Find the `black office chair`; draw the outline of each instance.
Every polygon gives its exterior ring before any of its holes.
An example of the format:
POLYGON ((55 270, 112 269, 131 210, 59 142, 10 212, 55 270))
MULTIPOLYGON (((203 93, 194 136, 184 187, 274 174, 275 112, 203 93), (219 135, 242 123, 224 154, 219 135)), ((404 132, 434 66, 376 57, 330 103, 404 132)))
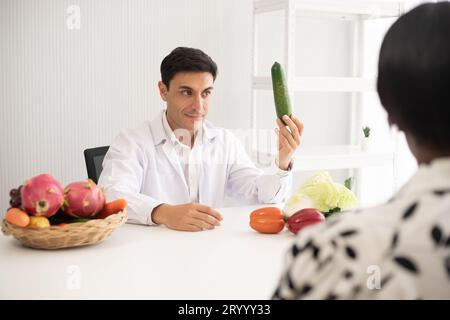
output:
POLYGON ((91 179, 97 184, 102 170, 102 163, 105 156, 110 146, 103 146, 101 147, 92 148, 84 150, 84 154, 86 165, 88 176, 91 179))

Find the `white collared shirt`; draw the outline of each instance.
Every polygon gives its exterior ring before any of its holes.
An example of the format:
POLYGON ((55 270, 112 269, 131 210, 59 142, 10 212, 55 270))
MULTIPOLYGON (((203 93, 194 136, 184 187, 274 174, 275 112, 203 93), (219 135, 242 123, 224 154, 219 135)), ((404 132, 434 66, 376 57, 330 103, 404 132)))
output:
POLYGON ((346 213, 331 219, 325 224, 308 227, 300 231, 293 245, 286 255, 286 266, 273 298, 282 299, 450 299, 450 158, 435 159, 430 165, 421 165, 418 171, 402 189, 389 201, 384 205, 351 213, 346 213))
POLYGON ((201 163, 195 159, 200 155, 201 155, 203 142, 203 136, 196 131, 194 143, 191 149, 190 145, 191 143, 191 138, 188 131, 183 129, 181 130, 176 130, 177 136, 170 126, 167 119, 167 114, 166 111, 162 117, 163 126, 167 136, 172 144, 178 156, 178 160, 183 171, 184 175, 185 181, 189 189, 190 198, 191 202, 195 203, 198 202, 199 180, 201 169, 201 163), (188 145, 180 142, 179 138, 184 139, 188 139, 188 145))
POLYGON ((189 203, 195 201, 216 208, 224 207, 225 198, 229 197, 239 204, 244 205, 263 203, 280 203, 289 196, 292 182, 292 172, 273 167, 273 173, 267 175, 253 164, 241 142, 226 129, 214 127, 209 121, 204 120, 203 129, 199 138, 202 143, 201 147, 194 146, 189 155, 189 168, 186 172, 181 165, 176 145, 164 128, 165 109, 151 121, 147 121, 137 128, 124 130, 113 141, 103 161, 103 168, 98 184, 103 188, 107 202, 121 197, 128 201, 128 222, 140 224, 154 224, 150 217, 153 209, 163 203, 174 205, 189 203))

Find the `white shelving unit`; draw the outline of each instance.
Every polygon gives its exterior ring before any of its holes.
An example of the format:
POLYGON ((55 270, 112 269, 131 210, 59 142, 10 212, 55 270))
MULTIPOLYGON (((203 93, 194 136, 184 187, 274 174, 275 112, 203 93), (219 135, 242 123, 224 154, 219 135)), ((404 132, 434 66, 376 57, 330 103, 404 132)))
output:
MULTIPOLYGON (((360 78, 354 77, 295 77, 290 84, 290 90, 298 92, 366 92, 374 91, 375 87, 375 79, 360 78)), ((253 88, 261 90, 272 90, 272 81, 270 77, 263 77, 253 76, 253 88)))
MULTIPOLYGON (((361 151, 360 146, 340 145, 338 146, 314 147, 302 147, 301 153, 295 157, 297 170, 303 171, 326 170, 332 170, 352 168, 354 169, 367 167, 370 166, 377 166, 389 164, 393 164, 394 160, 394 156, 393 152, 374 151, 370 152, 361 151)), ((259 154, 254 154, 254 157, 258 158, 261 166, 268 166, 270 165, 274 155, 263 152, 259 152, 259 154)))
MULTIPOLYGON (((254 0, 253 5, 253 74, 252 85, 253 91, 252 114, 252 128, 254 133, 252 145, 255 150, 259 145, 257 134, 258 126, 256 114, 256 90, 272 90, 272 84, 270 76, 261 76, 257 75, 258 57, 258 15, 275 11, 282 11, 284 15, 284 34, 283 67, 285 71, 292 102, 295 106, 294 92, 339 92, 351 94, 350 119, 351 127, 349 140, 351 144, 344 146, 334 146, 310 148, 301 146, 295 157, 295 170, 305 171, 316 170, 358 169, 370 166, 391 165, 395 176, 395 152, 366 151, 361 148, 362 127, 361 94, 376 91, 375 79, 361 77, 362 72, 362 51, 363 21, 369 19, 390 18, 400 16, 404 11, 403 1, 371 0, 254 0), (351 75, 347 77, 299 77, 295 75, 295 49, 296 19, 303 17, 319 17, 323 19, 335 19, 351 21, 351 36, 352 42, 351 51, 351 75)), ((256 163, 263 167, 269 164, 270 155, 259 151, 253 153, 256 163)), ((352 175, 358 176, 358 172, 351 172, 352 175)))

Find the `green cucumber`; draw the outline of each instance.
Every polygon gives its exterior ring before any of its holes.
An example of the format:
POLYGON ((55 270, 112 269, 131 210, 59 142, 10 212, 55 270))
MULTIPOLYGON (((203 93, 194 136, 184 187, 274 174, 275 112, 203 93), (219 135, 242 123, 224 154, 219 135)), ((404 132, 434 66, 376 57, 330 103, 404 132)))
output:
POLYGON ((286 125, 282 118, 284 114, 290 117, 292 114, 292 110, 291 103, 289 95, 288 87, 287 86, 284 72, 281 66, 278 62, 275 62, 272 67, 271 70, 272 81, 274 98, 277 117, 286 125))

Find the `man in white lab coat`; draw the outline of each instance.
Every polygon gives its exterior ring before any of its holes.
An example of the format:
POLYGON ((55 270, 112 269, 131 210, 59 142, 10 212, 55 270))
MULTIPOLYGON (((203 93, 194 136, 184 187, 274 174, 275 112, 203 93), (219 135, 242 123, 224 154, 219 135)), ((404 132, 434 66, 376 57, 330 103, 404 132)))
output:
POLYGON ((160 94, 167 106, 154 120, 145 122, 138 128, 121 132, 111 145, 103 163, 103 170, 98 183, 103 187, 108 201, 119 198, 125 198, 128 202, 128 222, 148 225, 163 224, 172 229, 190 231, 212 229, 220 224, 221 214, 211 207, 223 207, 226 195, 242 204, 275 203, 283 201, 289 194, 292 179, 291 175, 293 153, 300 144, 303 125, 295 115, 283 118, 288 128, 277 118, 279 143, 275 173, 266 175, 252 163, 240 141, 227 130, 215 127, 209 122, 205 120, 209 109, 217 67, 214 61, 199 49, 180 47, 175 49, 161 62, 161 80, 158 84, 160 94))

